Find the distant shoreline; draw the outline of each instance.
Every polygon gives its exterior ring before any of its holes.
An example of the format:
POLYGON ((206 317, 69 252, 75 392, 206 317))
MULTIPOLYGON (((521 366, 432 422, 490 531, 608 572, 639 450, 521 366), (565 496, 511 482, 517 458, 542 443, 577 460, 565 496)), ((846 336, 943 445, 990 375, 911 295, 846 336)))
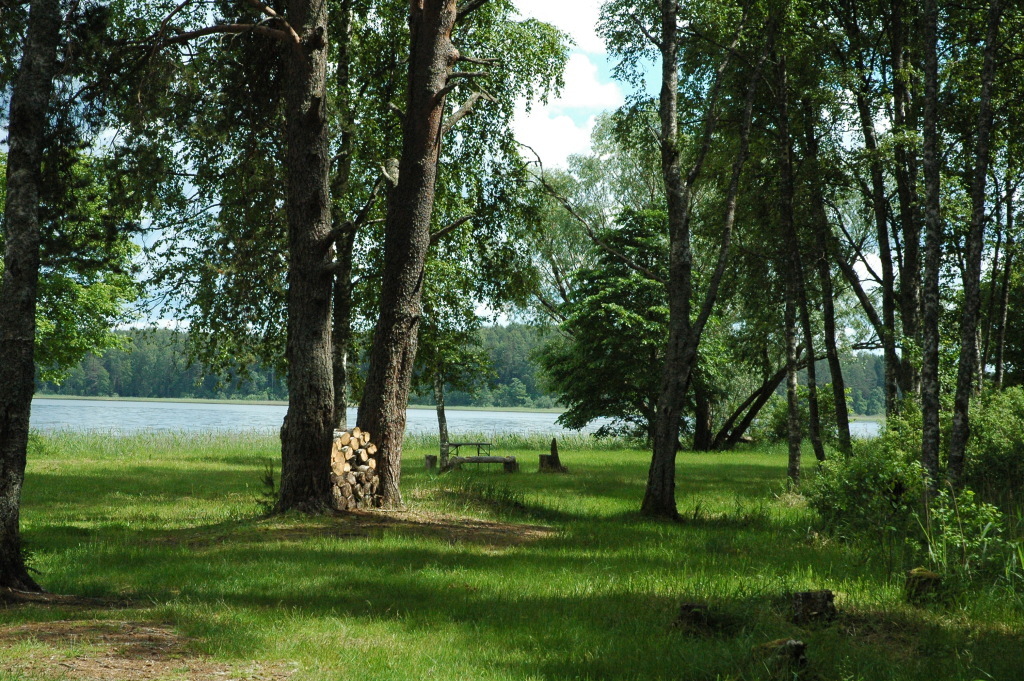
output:
MULTIPOLYGON (((94 396, 82 396, 43 394, 35 394, 33 399, 100 401, 146 402, 245 405, 274 406, 287 406, 288 402, 277 400, 214 399, 194 398, 157 398, 94 396)), ((457 406, 446 406, 446 411, 516 412, 529 413, 549 413, 558 414, 565 410, 557 408, 495 407, 457 406)), ((427 410, 435 410, 432 405, 409 405, 408 409, 427 410)))

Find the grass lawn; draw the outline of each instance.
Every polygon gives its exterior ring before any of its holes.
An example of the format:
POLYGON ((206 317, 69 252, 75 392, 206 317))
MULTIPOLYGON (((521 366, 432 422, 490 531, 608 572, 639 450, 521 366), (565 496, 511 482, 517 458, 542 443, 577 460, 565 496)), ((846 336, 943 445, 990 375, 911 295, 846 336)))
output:
POLYGON ((492 679, 793 679, 792 672, 757 646, 770 640, 795 638, 807 643, 808 665, 798 678, 820 680, 916 679, 1011 680, 1024 678, 1024 606, 1020 595, 984 590, 953 604, 916 608, 902 602, 902 581, 885 547, 831 541, 814 531, 814 518, 796 495, 782 493, 786 459, 783 449, 680 456, 678 500, 685 520, 676 524, 642 520, 636 513, 646 476, 648 454, 639 451, 581 448, 583 441, 560 444, 570 475, 535 474, 542 443, 523 439, 494 446, 494 454, 517 454, 524 472, 507 476, 499 466, 435 476, 422 470, 429 441, 412 440, 402 481, 408 512, 330 517, 260 517, 263 467, 278 455, 276 439, 266 435, 160 434, 132 436, 58 434, 34 438, 24 492, 23 529, 40 583, 66 598, 0 607, 0 681, 36 679, 350 679, 357 680, 492 679), (787 592, 833 589, 841 616, 829 627, 790 624, 787 592), (683 602, 706 602, 714 616, 706 628, 671 626, 683 602))

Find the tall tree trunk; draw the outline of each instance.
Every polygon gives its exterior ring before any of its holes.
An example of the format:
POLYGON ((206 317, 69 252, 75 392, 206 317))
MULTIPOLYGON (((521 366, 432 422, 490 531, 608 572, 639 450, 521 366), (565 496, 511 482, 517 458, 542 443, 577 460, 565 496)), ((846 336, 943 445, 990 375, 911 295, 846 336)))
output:
MULTIPOLYGON (((810 186, 813 226, 816 248, 816 261, 822 296, 825 350, 830 371, 838 437, 838 449, 847 455, 852 453, 848 406, 845 389, 845 383, 837 345, 836 320, 832 274, 828 256, 831 230, 826 213, 819 183, 813 180, 810 186)), ((820 168, 820 147, 815 131, 815 113, 805 99, 804 106, 806 152, 815 178, 820 168)))
POLYGON ((876 238, 878 244, 882 283, 881 287, 882 305, 881 325, 875 328, 883 347, 885 367, 885 396, 886 414, 895 413, 898 400, 899 357, 896 351, 895 290, 893 262, 887 218, 888 208, 886 197, 882 162, 874 128, 875 123, 868 104, 867 85, 865 81, 864 91, 857 93, 857 102, 866 149, 868 153, 871 178, 871 207, 874 218, 876 238))
POLYGON ((678 0, 661 0, 661 89, 659 99, 661 165, 669 223, 669 279, 667 287, 669 306, 669 337, 654 425, 653 454, 641 512, 646 515, 674 518, 678 515, 675 500, 675 458, 683 399, 682 387, 687 381, 690 368, 683 365, 683 350, 690 333, 690 314, 692 283, 692 254, 690 243, 687 188, 682 176, 678 121, 678 0))
POLYGON ((329 507, 330 454, 334 424, 331 330, 332 275, 328 266, 331 225, 328 132, 325 119, 327 0, 288 0, 286 17, 303 42, 287 49, 284 61, 285 134, 286 208, 289 244, 287 349, 289 405, 281 431, 282 449, 282 473, 277 510, 299 509, 313 513, 329 507))
POLYGON ((59 0, 32 0, 22 58, 11 97, 8 132, 7 193, 5 208, 6 237, 3 280, 0 289, 0 416, 0 587, 26 591, 41 591, 26 569, 20 537, 20 503, 26 465, 30 416, 35 374, 34 349, 36 330, 35 318, 40 258, 39 200, 42 154, 61 20, 59 0))
POLYGON ((336 74, 337 89, 340 94, 338 113, 340 132, 340 148, 331 186, 334 231, 342 230, 335 242, 336 264, 334 280, 332 343, 332 377, 334 396, 334 427, 341 430, 347 430, 348 386, 348 360, 351 349, 352 329, 352 276, 353 252, 356 233, 356 225, 349 225, 346 230, 342 224, 343 206, 349 192, 353 160, 353 120, 352 107, 348 97, 351 61, 352 17, 351 0, 343 0, 339 8, 339 29, 336 74))
POLYGON ((965 449, 969 435, 969 409, 977 358, 977 333, 980 304, 980 283, 985 225, 985 192, 990 156, 990 142, 993 118, 991 99, 995 76, 999 31, 1002 15, 1001 0, 991 0, 987 16, 987 28, 981 79, 982 83, 977 123, 975 161, 971 190, 972 213, 966 248, 966 266, 963 284, 964 298, 961 320, 961 342, 947 472, 948 481, 956 489, 962 485, 965 449))
POLYGON ((449 454, 449 438, 445 408, 444 383, 443 371, 438 367, 433 380, 433 387, 439 431, 440 467, 443 471, 447 465, 449 454))
MULTIPOLYGON (((906 31, 909 22, 905 14, 907 0, 892 0, 890 26, 894 129, 897 134, 894 148, 896 185, 904 255, 900 261, 899 300, 903 342, 920 343, 921 295, 920 291, 921 259, 920 248, 921 226, 917 185, 917 157, 912 146, 906 142, 917 134, 909 112, 912 107, 910 77, 907 70, 905 54, 907 48, 906 31)), ((904 395, 917 395, 920 390, 920 369, 905 351, 900 361, 899 384, 904 395)))
POLYGON ((402 446, 406 420, 406 410, 417 344, 424 266, 430 242, 429 232, 434 202, 437 165, 440 151, 445 95, 451 69, 459 56, 450 38, 457 14, 455 0, 413 0, 410 6, 410 51, 408 77, 408 100, 403 126, 403 143, 398 184, 390 194, 385 227, 384 268, 382 275, 381 310, 375 330, 366 383, 358 417, 359 427, 371 432, 379 448, 380 504, 388 509, 401 507, 400 479, 402 446))
POLYGON ((1004 224, 1000 217, 1001 206, 999 202, 996 207, 996 239, 989 278, 988 298, 982 335, 981 347, 979 351, 978 384, 978 393, 984 389, 985 369, 989 361, 992 337, 996 325, 995 317, 997 294, 997 281, 999 277, 1002 265, 1001 254, 1004 224))
POLYGON ((1005 334, 1008 317, 1010 283, 1010 279, 1015 252, 1014 227, 1014 199, 1012 189, 1007 198, 1007 216, 1006 225, 1007 237, 1004 260, 999 305, 997 316, 998 324, 996 336, 995 361, 993 384, 996 390, 1001 390, 1004 378, 1004 364, 1005 334))
POLYGON ((939 373, 940 317, 940 275, 943 235, 940 208, 941 157, 939 151, 938 114, 938 58, 937 53, 938 11, 937 0, 924 0, 923 55, 924 69, 923 144, 923 168, 925 179, 925 243, 923 297, 923 348, 921 378, 922 426, 922 464, 929 479, 929 488, 934 489, 939 479, 940 430, 939 425, 940 393, 939 373))
POLYGON ((787 360, 788 454, 788 465, 787 474, 790 481, 794 486, 799 485, 800 479, 800 465, 802 433, 799 410, 797 370, 797 341, 795 293, 787 286, 787 299, 785 307, 785 336, 787 360))
POLYGON ((882 314, 880 318, 860 283, 859 277, 848 263, 840 262, 844 275, 852 285, 882 344, 885 367, 885 391, 886 413, 891 413, 895 410, 898 399, 899 357, 896 351, 895 308, 895 284, 888 221, 888 210, 881 152, 878 145, 874 118, 871 108, 871 71, 865 63, 860 51, 862 36, 855 10, 858 4, 845 1, 843 14, 840 18, 851 44, 854 64, 859 77, 855 98, 870 171, 869 207, 874 219, 875 232, 878 245, 881 271, 882 314))
POLYGON ((710 92, 701 145, 684 181, 680 181, 680 155, 678 133, 678 69, 677 0, 662 0, 662 84, 660 103, 662 172, 669 214, 669 280, 667 286, 669 306, 669 334, 654 420, 652 458, 640 513, 650 516, 674 519, 678 517, 675 499, 675 467, 680 421, 686 389, 690 379, 704 327, 713 310, 729 256, 741 174, 748 154, 753 102, 765 53, 759 59, 747 87, 744 113, 740 133, 740 150, 733 163, 729 188, 726 197, 722 234, 717 261, 696 321, 690 324, 692 284, 692 256, 689 227, 689 197, 710 148, 712 137, 719 118, 718 103, 724 72, 739 41, 740 30, 719 66, 710 92))
MULTIPOLYGON (((776 95, 778 114, 780 181, 780 216, 785 237, 788 242, 791 262, 788 289, 792 291, 799 311, 805 346, 809 356, 814 356, 814 335, 811 323, 801 253, 801 245, 794 218, 795 184, 792 156, 792 140, 790 130, 788 78, 785 55, 779 58, 777 68, 776 95)), ((807 380, 809 411, 808 432, 817 461, 826 460, 821 434, 815 362, 811 361, 807 367, 807 380)))
POLYGON ((694 428, 693 447, 694 451, 703 452, 710 451, 713 445, 712 438, 711 405, 708 393, 701 381, 697 379, 694 383, 694 428))
POLYGON ((332 378, 334 397, 334 427, 341 430, 348 430, 347 422, 349 370, 349 358, 352 342, 352 294, 353 290, 352 277, 352 264, 355 235, 355 230, 348 230, 336 243, 336 270, 334 274, 334 286, 332 320, 332 378))

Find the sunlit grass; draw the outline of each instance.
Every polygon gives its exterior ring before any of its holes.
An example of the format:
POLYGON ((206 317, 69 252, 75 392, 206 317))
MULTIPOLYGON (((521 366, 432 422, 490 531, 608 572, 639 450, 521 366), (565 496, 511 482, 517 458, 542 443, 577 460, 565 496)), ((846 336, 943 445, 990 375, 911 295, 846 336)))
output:
MULTIPOLYGON (((261 517, 258 504, 264 463, 279 458, 279 443, 273 435, 167 433, 121 436, 64 432, 33 438, 22 525, 41 583, 53 592, 128 601, 120 610, 26 607, 0 610, 0 623, 115 618, 167 623, 190 638, 195 652, 229 662, 297 663, 294 679, 779 679, 778 666, 751 653, 760 642, 795 637, 808 643, 809 679, 1017 679, 1024 666, 1024 616, 1019 598, 984 591, 955 605, 920 609, 903 604, 901 579, 878 547, 843 543, 821 536, 800 497, 784 490, 785 452, 778 447, 724 454, 680 454, 678 485, 681 523, 647 521, 636 513, 647 475, 648 453, 623 447, 596 449, 592 439, 558 438, 568 475, 538 474, 536 455, 547 452, 551 438, 529 436, 497 438, 493 452, 515 454, 522 473, 507 475, 497 465, 437 476, 424 470, 423 455, 436 452, 436 438, 416 437, 407 442, 403 492, 410 511, 377 521, 344 517, 261 517), (834 589, 843 617, 829 628, 802 628, 788 622, 788 591, 834 589), (726 630, 698 635, 671 627, 681 602, 705 601, 731 624, 726 630)), ((37 645, 3 648, 0 659, 24 660, 40 653, 37 645)), ((0 679, 38 678, 0 671, 0 679)))

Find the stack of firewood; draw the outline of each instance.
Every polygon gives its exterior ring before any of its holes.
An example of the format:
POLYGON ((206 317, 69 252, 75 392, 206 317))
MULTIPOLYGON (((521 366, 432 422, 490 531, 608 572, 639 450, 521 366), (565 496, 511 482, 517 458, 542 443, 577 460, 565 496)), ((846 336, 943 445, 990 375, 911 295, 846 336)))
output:
POLYGON ((335 431, 332 450, 331 467, 332 499, 336 509, 342 511, 371 508, 379 482, 376 472, 377 462, 375 455, 378 448, 371 442, 370 434, 357 427, 347 431, 335 431))

